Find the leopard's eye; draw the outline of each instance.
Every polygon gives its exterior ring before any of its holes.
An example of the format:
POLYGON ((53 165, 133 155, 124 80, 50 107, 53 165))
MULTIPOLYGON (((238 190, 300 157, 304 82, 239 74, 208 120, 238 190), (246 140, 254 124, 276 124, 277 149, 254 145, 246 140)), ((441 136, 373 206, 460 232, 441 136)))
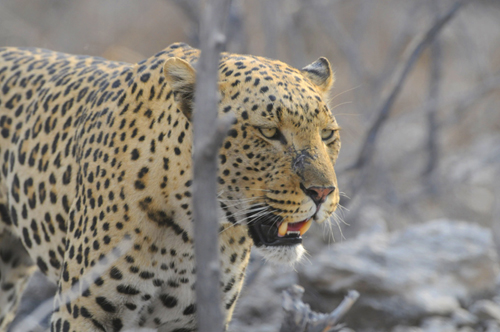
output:
POLYGON ((260 133, 265 137, 272 140, 278 140, 280 137, 280 133, 278 129, 279 128, 259 128, 260 133))
POLYGON ((321 137, 323 141, 327 141, 331 139, 334 135, 336 130, 328 129, 323 129, 321 132, 321 137))

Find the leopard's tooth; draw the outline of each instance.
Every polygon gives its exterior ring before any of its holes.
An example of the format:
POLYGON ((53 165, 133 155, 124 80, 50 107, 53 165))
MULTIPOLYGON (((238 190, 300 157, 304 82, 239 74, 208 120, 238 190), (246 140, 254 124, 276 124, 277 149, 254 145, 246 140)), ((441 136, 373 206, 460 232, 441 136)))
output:
POLYGON ((301 236, 308 231, 309 227, 310 228, 312 224, 312 218, 308 220, 300 229, 300 234, 301 236))
POLYGON ((288 226, 288 222, 284 222, 286 221, 282 222, 280 226, 279 227, 279 232, 278 232, 280 236, 285 236, 287 232, 288 226))

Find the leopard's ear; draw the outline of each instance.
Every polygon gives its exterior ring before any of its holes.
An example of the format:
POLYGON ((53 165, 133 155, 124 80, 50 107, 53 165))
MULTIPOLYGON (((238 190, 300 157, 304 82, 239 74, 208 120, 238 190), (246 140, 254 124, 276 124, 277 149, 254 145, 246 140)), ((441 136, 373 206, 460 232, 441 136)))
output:
POLYGON ((320 91, 324 93, 328 92, 333 85, 335 78, 329 62, 325 57, 322 57, 302 69, 302 74, 309 79, 312 83, 318 87, 320 91))
POLYGON ((194 105, 194 98, 196 78, 196 71, 189 63, 182 59, 173 57, 167 60, 164 65, 163 70, 167 83, 171 88, 174 93, 175 100, 179 103, 181 110, 190 121, 192 117, 192 112, 194 105))

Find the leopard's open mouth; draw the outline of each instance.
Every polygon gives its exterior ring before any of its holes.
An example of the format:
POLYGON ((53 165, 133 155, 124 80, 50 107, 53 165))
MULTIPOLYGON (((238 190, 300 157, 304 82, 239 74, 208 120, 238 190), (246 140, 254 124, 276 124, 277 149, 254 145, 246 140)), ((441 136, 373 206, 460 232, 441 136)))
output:
POLYGON ((268 214, 263 216, 255 216, 249 215, 249 221, 248 225, 249 229, 249 233, 257 247, 264 246, 291 246, 303 243, 302 242, 302 235, 311 227, 313 217, 302 221, 293 223, 284 221, 283 218, 273 214, 268 214))

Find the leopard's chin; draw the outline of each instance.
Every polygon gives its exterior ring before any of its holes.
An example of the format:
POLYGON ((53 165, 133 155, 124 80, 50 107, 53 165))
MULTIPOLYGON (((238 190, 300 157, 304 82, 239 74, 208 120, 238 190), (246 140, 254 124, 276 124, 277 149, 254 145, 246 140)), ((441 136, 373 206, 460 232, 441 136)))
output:
MULTIPOLYGON (((305 252, 302 242, 302 236, 309 228, 313 222, 312 217, 302 221, 292 223, 286 221, 280 216, 270 213, 268 214, 247 215, 248 221, 248 232, 253 241, 254 245, 267 261, 284 264, 293 264, 299 261, 305 252)), ((257 207, 251 210, 257 210, 257 207)))
POLYGON ((263 256, 266 260, 274 263, 287 264, 292 265, 300 261, 304 254, 305 250, 302 244, 295 244, 297 245, 277 246, 261 246, 256 248, 263 256))

